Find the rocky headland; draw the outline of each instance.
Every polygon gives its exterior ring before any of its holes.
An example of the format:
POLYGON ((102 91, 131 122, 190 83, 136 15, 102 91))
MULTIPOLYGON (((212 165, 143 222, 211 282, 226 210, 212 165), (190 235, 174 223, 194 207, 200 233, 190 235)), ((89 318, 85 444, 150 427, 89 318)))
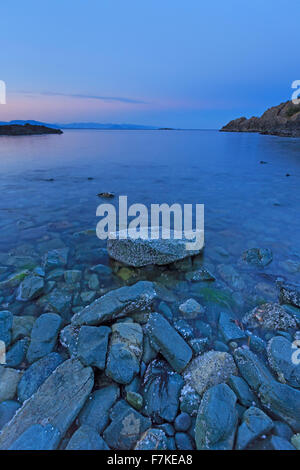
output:
POLYGON ((37 135, 48 134, 62 134, 63 132, 59 129, 51 128, 46 126, 40 125, 34 125, 27 123, 23 125, 18 124, 4 125, 0 125, 0 135, 11 136, 37 135))
POLYGON ((300 137, 300 104, 296 105, 291 101, 287 101, 276 106, 270 108, 265 111, 261 117, 252 117, 248 119, 245 117, 238 118, 231 121, 219 130, 223 132, 251 132, 263 134, 274 135, 285 137, 300 137))

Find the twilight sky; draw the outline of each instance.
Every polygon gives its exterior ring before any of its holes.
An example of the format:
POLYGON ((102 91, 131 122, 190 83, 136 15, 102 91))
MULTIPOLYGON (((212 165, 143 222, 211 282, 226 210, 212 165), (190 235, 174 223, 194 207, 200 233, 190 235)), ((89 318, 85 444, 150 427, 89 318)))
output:
POLYGON ((99 122, 130 123, 189 128, 218 128, 233 117, 259 115, 268 107, 291 98, 291 82, 300 78, 299 61, 300 15, 299 0, 252 0, 247 2, 239 0, 147 0, 13 0, 0 3, 0 79, 7 83, 7 105, 0 105, 0 120, 33 119, 49 122, 99 122))

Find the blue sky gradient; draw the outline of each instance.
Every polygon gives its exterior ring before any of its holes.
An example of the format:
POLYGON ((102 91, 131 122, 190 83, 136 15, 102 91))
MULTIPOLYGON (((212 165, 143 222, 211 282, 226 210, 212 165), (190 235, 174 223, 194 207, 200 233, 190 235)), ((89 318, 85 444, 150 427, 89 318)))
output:
POLYGON ((300 78, 298 54, 299 34, 299 0, 271 0, 244 2, 233 0, 213 0, 204 2, 199 0, 152 0, 147 2, 139 0, 44 0, 17 0, 13 2, 2 2, 0 13, 0 79, 7 83, 7 105, 0 105, 0 120, 21 119, 32 119, 54 122, 94 121, 99 122, 132 122, 140 124, 190 128, 218 128, 233 117, 259 115, 268 107, 291 98, 291 82, 300 78))

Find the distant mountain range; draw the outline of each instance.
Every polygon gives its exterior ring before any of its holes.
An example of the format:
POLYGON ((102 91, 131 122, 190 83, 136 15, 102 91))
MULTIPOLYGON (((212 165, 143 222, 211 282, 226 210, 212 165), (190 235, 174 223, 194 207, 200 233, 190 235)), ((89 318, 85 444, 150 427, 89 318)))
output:
POLYGON ((129 124, 95 123, 91 122, 75 123, 61 124, 63 123, 46 123, 38 121, 32 120, 15 120, 8 122, 0 121, 0 125, 13 125, 17 124, 19 125, 23 125, 27 123, 34 125, 44 126, 55 129, 103 129, 110 130, 108 129, 119 130, 154 130, 159 129, 159 127, 153 126, 146 126, 133 124, 129 124))

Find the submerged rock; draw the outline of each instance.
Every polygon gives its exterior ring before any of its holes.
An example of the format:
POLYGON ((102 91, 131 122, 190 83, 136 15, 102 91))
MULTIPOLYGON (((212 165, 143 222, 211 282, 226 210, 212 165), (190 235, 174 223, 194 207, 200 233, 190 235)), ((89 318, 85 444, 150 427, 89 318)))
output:
POLYGON ((115 323, 112 327, 112 335, 110 341, 106 370, 106 375, 114 380, 115 382, 123 384, 129 384, 135 375, 139 373, 140 365, 143 349, 143 332, 141 326, 137 323, 130 322, 126 323, 115 323))
POLYGON ((200 314, 204 313, 204 309, 195 299, 191 298, 187 300, 184 303, 179 306, 179 310, 183 317, 187 319, 194 319, 200 316, 200 314))
POLYGON ((284 304, 284 303, 293 305, 296 307, 300 307, 300 284, 283 282, 277 282, 277 286, 278 285, 280 289, 280 293, 279 298, 280 303, 284 304))
POLYGON ((209 272, 209 270, 204 267, 202 267, 194 271, 188 272, 185 277, 186 277, 187 280, 192 282, 207 281, 215 281, 215 277, 209 272))
POLYGON ((279 304, 273 303, 266 303, 256 307, 251 311, 244 316, 242 320, 243 324, 253 328, 257 328, 258 327, 271 330, 282 330, 284 331, 290 328, 296 328, 296 322, 293 316, 291 315, 283 308, 279 304))
POLYGON ((109 292, 103 296, 97 299, 91 304, 73 316, 71 321, 73 325, 96 325, 122 317, 132 313, 146 310, 150 308, 157 295, 153 283, 148 281, 140 281, 131 286, 126 286, 109 292))
POLYGON ((43 292, 44 286, 44 279, 41 277, 33 274, 26 277, 21 283, 18 289, 17 298, 17 300, 22 301, 27 301, 35 299, 40 296, 43 292))
POLYGON ((124 400, 119 400, 114 406, 111 412, 111 422, 102 435, 109 446, 114 449, 126 450, 133 449, 137 442, 146 430, 151 427, 151 420, 145 417, 127 404, 124 400))
POLYGON ((237 290, 243 290, 246 286, 244 281, 241 276, 232 265, 219 264, 217 268, 219 273, 221 277, 232 289, 237 290))
POLYGON ((50 271, 51 269, 60 268, 66 266, 68 259, 69 249, 67 248, 59 248, 47 252, 44 259, 44 267, 46 271, 50 271))
POLYGON ((243 253, 243 259, 246 263, 261 267, 263 267, 271 263, 273 258, 272 250, 267 248, 267 249, 252 248, 247 250, 243 253))
POLYGON ((87 425, 82 425, 84 426, 79 427, 72 436, 65 450, 109 450, 109 448, 103 439, 95 429, 87 425))
MULTIPOLYGON (((151 228, 143 228, 144 238, 134 238, 135 231, 128 230, 128 234, 124 238, 125 231, 116 232, 116 238, 107 240, 107 249, 110 257, 129 266, 140 267, 148 265, 165 265, 200 253, 202 249, 187 250, 186 245, 190 240, 183 238, 167 238, 163 239, 159 230, 156 230, 157 238, 152 238, 148 237, 148 230, 150 235, 151 228)), ((177 236, 175 231, 171 230, 171 237, 177 236)))
POLYGON ((25 316, 13 316, 12 331, 12 341, 13 343, 22 338, 26 337, 30 337, 33 326, 36 320, 36 318, 32 316, 27 315, 25 316))
POLYGON ((146 330, 150 339, 151 346, 156 350, 160 352, 173 368, 176 372, 180 373, 187 365, 192 357, 192 349, 163 316, 155 312, 150 314, 149 320, 146 326, 146 330))
POLYGON ((236 397, 233 391, 225 384, 219 384, 206 391, 202 399, 197 416, 195 431, 196 445, 198 450, 231 450, 233 447, 236 428, 238 420, 238 416, 236 408, 236 397))
POLYGON ((9 448, 27 429, 37 424, 46 422, 58 430, 62 438, 65 433, 78 414, 90 392, 93 386, 93 372, 91 368, 85 367, 77 359, 71 359, 62 363, 46 380, 32 397, 24 403, 10 422, 4 427, 0 436, 0 449, 4 450, 9 448))
POLYGON ((159 424, 164 421, 173 422, 178 412, 180 393, 184 382, 181 376, 173 371, 165 361, 159 360, 154 360, 148 367, 145 374, 142 392, 145 404, 143 411, 145 415, 150 417, 152 421, 159 424))
POLYGON ((187 368, 184 373, 185 385, 191 387, 201 396, 206 390, 218 384, 227 382, 231 375, 237 375, 237 369, 232 356, 226 352, 215 351, 211 350, 193 359, 187 368))
POLYGON ((241 450, 247 448, 249 445, 251 443, 261 435, 266 434, 272 430, 273 426, 273 421, 261 410, 255 407, 251 407, 247 409, 243 415, 242 422, 238 430, 237 437, 236 445, 236 449, 241 450))
POLYGON ((246 336, 243 330, 238 326, 238 322, 232 318, 229 314, 225 312, 221 312, 220 314, 219 321, 219 330, 221 335, 226 342, 227 343, 231 342, 229 341, 234 341, 245 338, 246 336))

